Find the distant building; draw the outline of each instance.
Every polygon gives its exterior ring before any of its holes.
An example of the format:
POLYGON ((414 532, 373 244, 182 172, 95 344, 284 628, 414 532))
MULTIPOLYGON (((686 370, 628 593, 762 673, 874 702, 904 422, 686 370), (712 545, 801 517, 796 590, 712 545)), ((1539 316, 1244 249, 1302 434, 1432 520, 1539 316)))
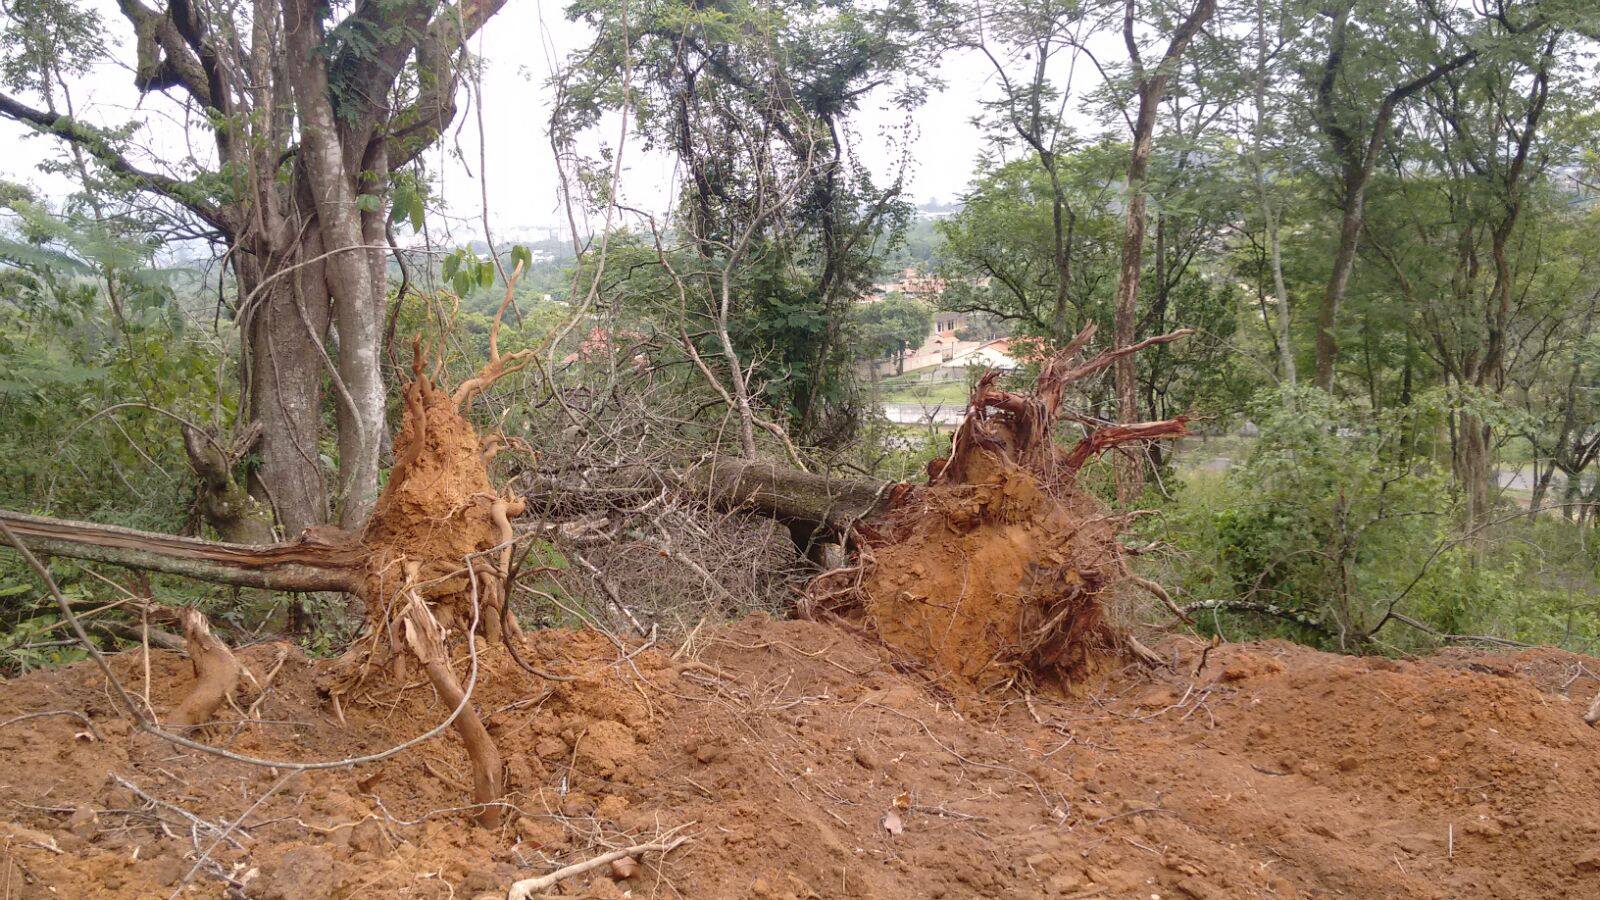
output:
POLYGON ((946 290, 946 280, 935 275, 920 272, 914 268, 906 268, 892 281, 874 284, 871 292, 858 298, 859 302, 869 303, 882 301, 892 295, 896 294, 935 305, 946 290))
POLYGON ((964 379, 967 368, 974 366, 1012 372, 1019 366, 1012 354, 1009 339, 961 340, 953 330, 932 332, 921 346, 884 359, 864 361, 860 364, 867 376, 885 377, 903 374, 919 373, 919 379, 925 381, 951 381, 964 379))

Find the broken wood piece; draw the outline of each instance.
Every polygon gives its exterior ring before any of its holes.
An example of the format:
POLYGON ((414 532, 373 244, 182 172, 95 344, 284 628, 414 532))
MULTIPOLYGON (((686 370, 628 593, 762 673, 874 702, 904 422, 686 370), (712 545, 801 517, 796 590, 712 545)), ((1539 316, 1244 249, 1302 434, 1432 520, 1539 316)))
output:
POLYGON ((181 617, 186 646, 196 678, 195 686, 173 714, 171 720, 175 726, 194 726, 206 723, 238 687, 243 668, 226 644, 212 633, 208 619, 196 608, 190 607, 183 610, 181 617))

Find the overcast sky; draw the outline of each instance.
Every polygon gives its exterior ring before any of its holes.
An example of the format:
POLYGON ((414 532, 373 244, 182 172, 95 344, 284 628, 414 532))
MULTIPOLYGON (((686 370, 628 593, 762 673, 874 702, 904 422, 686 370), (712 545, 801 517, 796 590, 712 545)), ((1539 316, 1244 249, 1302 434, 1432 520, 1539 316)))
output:
MULTIPOLYGON (((563 226, 552 155, 546 135, 551 93, 545 83, 560 60, 586 40, 585 28, 565 21, 563 0, 511 0, 480 34, 475 48, 486 61, 480 146, 479 110, 466 103, 447 138, 429 154, 430 169, 438 173, 450 216, 448 240, 460 241, 481 236, 480 214, 486 169, 490 222, 497 240, 538 237, 537 230, 563 226)), ((904 112, 887 108, 887 95, 868 97, 854 123, 854 150, 881 181, 890 178, 900 157, 898 142, 909 139, 908 195, 916 202, 953 199, 965 189, 984 143, 970 119, 978 112, 979 99, 996 93, 989 64, 976 54, 949 54, 940 68, 946 87, 911 115, 908 130, 904 112)), ((102 125, 141 122, 140 142, 152 147, 161 159, 183 159, 188 153, 178 105, 162 98, 140 98, 131 85, 132 33, 111 0, 90 0, 103 9, 113 61, 101 64, 83 80, 74 97, 79 114, 102 125)), ((63 153, 60 143, 48 137, 26 137, 22 126, 0 120, 0 177, 33 185, 50 197, 71 189, 65 177, 38 172, 40 160, 63 153)), ((643 209, 660 210, 666 206, 675 174, 669 159, 644 155, 635 144, 626 152, 622 189, 628 202, 643 209)), ((603 138, 613 144, 617 131, 612 124, 603 138)), ((1084 70, 1078 70, 1079 90, 1088 87, 1084 70)), ((207 149, 197 144, 196 156, 207 149)))

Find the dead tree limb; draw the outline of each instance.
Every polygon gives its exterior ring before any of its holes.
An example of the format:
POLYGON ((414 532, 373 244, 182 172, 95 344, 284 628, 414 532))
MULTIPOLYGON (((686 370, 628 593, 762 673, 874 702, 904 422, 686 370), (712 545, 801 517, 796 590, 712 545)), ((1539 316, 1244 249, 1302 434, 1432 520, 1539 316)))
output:
POLYGON ((1247 612, 1278 617, 1323 634, 1331 634, 1329 628, 1308 615, 1292 609, 1267 602, 1239 599, 1215 599, 1193 602, 1181 607, 1182 611, 1187 614, 1208 610, 1228 612, 1247 612))
POLYGON ((42 553, 188 577, 214 583, 284 591, 355 591, 360 584, 361 553, 336 543, 304 537, 295 542, 256 546, 222 543, 78 521, 70 521, 0 510, 0 518, 35 550, 42 553))
POLYGON ((744 510, 789 524, 801 524, 841 535, 857 521, 885 508, 890 482, 871 479, 838 478, 765 462, 717 457, 676 471, 639 465, 576 472, 542 473, 525 477, 519 485, 531 506, 543 510, 568 504, 584 509, 627 506, 648 500, 665 489, 701 500, 719 511, 744 510))
MULTIPOLYGON (((492 828, 499 826, 502 813, 499 801, 503 793, 501 758, 495 745, 452 670, 446 648, 444 630, 415 589, 410 587, 408 605, 404 613, 403 626, 407 645, 423 666, 428 678, 446 706, 461 709, 453 724, 468 752, 474 780, 473 803, 481 805, 476 820, 485 827, 492 828)), ((414 581, 417 575, 417 564, 409 563, 407 576, 414 581)))

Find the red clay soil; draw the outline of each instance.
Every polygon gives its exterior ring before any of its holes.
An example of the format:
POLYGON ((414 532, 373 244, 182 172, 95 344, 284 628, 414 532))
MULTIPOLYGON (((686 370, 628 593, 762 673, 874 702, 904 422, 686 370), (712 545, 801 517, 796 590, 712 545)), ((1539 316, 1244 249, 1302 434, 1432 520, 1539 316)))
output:
POLYGON ((860 622, 906 658, 947 679, 992 689, 1037 682, 1075 688, 1118 642, 1104 621, 1100 598, 1108 586, 1123 578, 1116 522, 1095 499, 1068 486, 1053 496, 1026 470, 1006 466, 988 482, 939 485, 914 490, 876 527, 880 532, 899 531, 886 541, 869 544, 855 608, 839 608, 840 615, 860 622))
MULTIPOLYGON (((754 619, 703 631, 674 658, 668 648, 626 649, 591 631, 529 635, 530 655, 572 681, 546 682, 526 674, 496 646, 484 651, 475 700, 508 765, 511 811, 496 831, 475 826, 462 806, 470 772, 454 732, 372 767, 301 773, 254 809, 181 895, 311 899, 333 897, 501 898, 510 882, 669 832, 692 838, 663 859, 649 854, 629 881, 609 869, 562 883, 559 896, 696 898, 1161 897, 1600 897, 1600 732, 1581 723, 1600 662, 1544 649, 1515 655, 1452 654, 1410 662, 1332 656, 1285 643, 1220 646, 1195 677, 1201 644, 1175 638, 1158 645, 1181 673, 1154 676, 1134 667, 1105 672, 1074 699, 984 697, 900 672, 885 649, 824 625, 754 619)), ((0 723, 33 711, 84 711, 105 740, 71 717, 29 718, 0 728, 0 897, 170 897, 198 855, 277 780, 273 773, 181 750, 122 725, 97 671, 82 664, 0 684, 0 723)), ((245 752, 303 760, 339 758, 381 748, 429 728, 442 706, 423 686, 346 706, 342 727, 316 689, 322 668, 291 652, 248 726, 225 706, 204 739, 245 752)), ((195 676, 182 655, 157 651, 150 660, 150 704, 164 715, 180 705, 195 676)), ((137 650, 112 660, 131 689, 144 691, 143 659, 137 650)), ((238 657, 263 680, 281 648, 246 648, 238 657)), ((235 699, 244 710, 257 700, 247 678, 235 699)))

